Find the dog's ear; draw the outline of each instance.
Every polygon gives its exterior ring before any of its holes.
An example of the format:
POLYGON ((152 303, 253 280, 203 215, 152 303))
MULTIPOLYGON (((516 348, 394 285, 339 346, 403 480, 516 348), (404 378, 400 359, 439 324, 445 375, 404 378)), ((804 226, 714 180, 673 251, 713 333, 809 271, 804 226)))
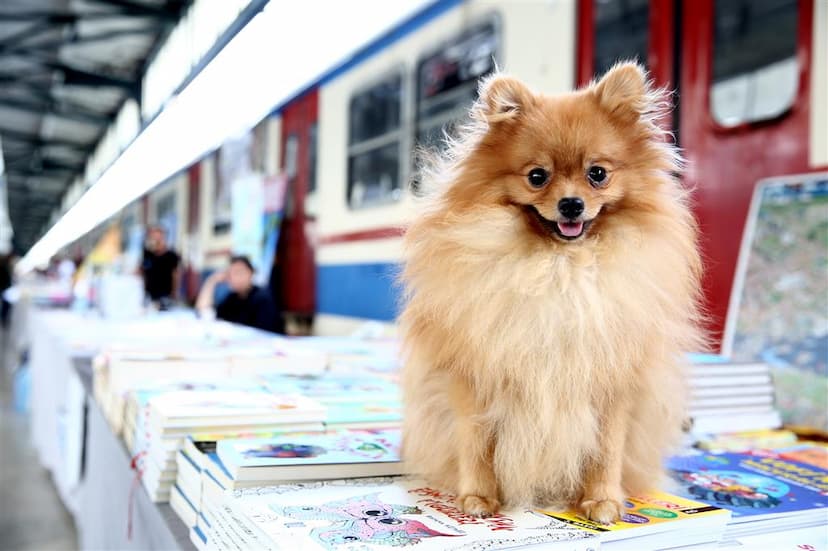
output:
POLYGON ((593 86, 593 92, 602 108, 614 116, 627 122, 633 122, 639 119, 642 115, 650 110, 649 102, 650 94, 646 73, 641 66, 633 62, 623 62, 615 65, 593 86))
POLYGON ((491 123, 512 120, 527 109, 533 101, 533 93, 522 82, 515 78, 501 75, 496 75, 481 82, 479 93, 478 107, 477 112, 487 122, 491 123))

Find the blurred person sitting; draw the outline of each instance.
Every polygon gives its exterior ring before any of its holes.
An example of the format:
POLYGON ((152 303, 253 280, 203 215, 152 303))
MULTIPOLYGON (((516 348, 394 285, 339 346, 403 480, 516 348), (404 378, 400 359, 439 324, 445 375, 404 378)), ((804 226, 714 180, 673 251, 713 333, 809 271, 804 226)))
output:
POLYGON ((281 316, 268 290, 253 284, 254 267, 246 256, 235 256, 231 258, 229 267, 225 270, 215 272, 206 279, 200 291, 196 304, 198 311, 202 313, 213 311, 216 286, 220 283, 226 283, 230 290, 229 294, 221 300, 215 310, 216 317, 226 321, 277 333, 284 333, 281 316))
POLYGON ((161 227, 153 227, 148 230, 146 246, 144 250, 142 263, 140 271, 144 281, 144 288, 148 299, 152 302, 158 304, 161 309, 168 309, 174 301, 178 288, 180 256, 168 247, 165 232, 161 227))

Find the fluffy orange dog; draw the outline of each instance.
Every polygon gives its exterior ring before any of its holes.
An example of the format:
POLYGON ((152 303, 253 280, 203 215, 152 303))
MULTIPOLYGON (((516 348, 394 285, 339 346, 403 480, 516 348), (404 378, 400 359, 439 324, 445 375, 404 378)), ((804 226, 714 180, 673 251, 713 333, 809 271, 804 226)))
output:
POLYGON ((687 205, 687 194, 674 178, 680 159, 655 122, 669 106, 661 93, 650 89, 644 72, 634 63, 617 65, 595 84, 571 94, 550 96, 534 93, 515 79, 497 75, 483 83, 470 125, 424 173, 423 182, 429 188, 421 216, 409 227, 405 238, 407 254, 403 276, 407 302, 402 318, 406 355, 404 382, 406 405, 404 453, 412 469, 458 495, 458 505, 469 514, 487 517, 506 505, 576 505, 592 520, 608 524, 619 518, 624 497, 658 485, 663 455, 678 435, 683 414, 682 353, 702 346, 697 305, 701 265, 696 245, 695 223, 687 205))

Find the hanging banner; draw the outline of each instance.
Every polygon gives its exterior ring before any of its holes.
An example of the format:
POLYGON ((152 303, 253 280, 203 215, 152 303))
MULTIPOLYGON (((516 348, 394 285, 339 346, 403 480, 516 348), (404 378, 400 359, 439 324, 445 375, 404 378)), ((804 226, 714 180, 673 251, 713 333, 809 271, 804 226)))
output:
POLYGON ((284 217, 284 209, 287 186, 287 177, 283 174, 265 178, 263 184, 264 206, 264 214, 262 218, 263 228, 263 234, 261 244, 261 263, 257 277, 257 285, 268 285, 276 259, 276 254, 282 221, 284 217))
POLYGON ((261 174, 252 174, 235 180, 232 185, 232 216, 231 233, 233 254, 247 256, 257 270, 256 282, 258 283, 262 272, 262 244, 264 233, 264 222, 262 214, 264 210, 264 193, 263 180, 261 174))

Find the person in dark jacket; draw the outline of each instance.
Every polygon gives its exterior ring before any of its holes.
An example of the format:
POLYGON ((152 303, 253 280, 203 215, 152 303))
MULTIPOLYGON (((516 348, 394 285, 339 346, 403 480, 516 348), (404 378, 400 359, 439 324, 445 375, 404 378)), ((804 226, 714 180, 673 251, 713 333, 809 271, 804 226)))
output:
POLYGON ((215 306, 216 317, 223 320, 277 333, 284 333, 281 315, 268 290, 257 286, 253 282, 254 268, 247 256, 233 256, 227 270, 215 272, 206 279, 199 293, 196 305, 200 312, 213 310, 216 287, 219 283, 226 283, 231 292, 215 306))
POLYGON ((6 290, 12 286, 12 272, 11 259, 10 255, 0 255, 0 325, 4 328, 8 327, 11 309, 11 305, 3 296, 6 290))
POLYGON ((152 227, 147 234, 147 245, 144 252, 141 268, 141 273, 143 277, 146 296, 151 301, 160 305, 162 309, 168 308, 176 298, 179 285, 179 269, 180 259, 179 255, 168 247, 164 230, 159 227, 152 227))

